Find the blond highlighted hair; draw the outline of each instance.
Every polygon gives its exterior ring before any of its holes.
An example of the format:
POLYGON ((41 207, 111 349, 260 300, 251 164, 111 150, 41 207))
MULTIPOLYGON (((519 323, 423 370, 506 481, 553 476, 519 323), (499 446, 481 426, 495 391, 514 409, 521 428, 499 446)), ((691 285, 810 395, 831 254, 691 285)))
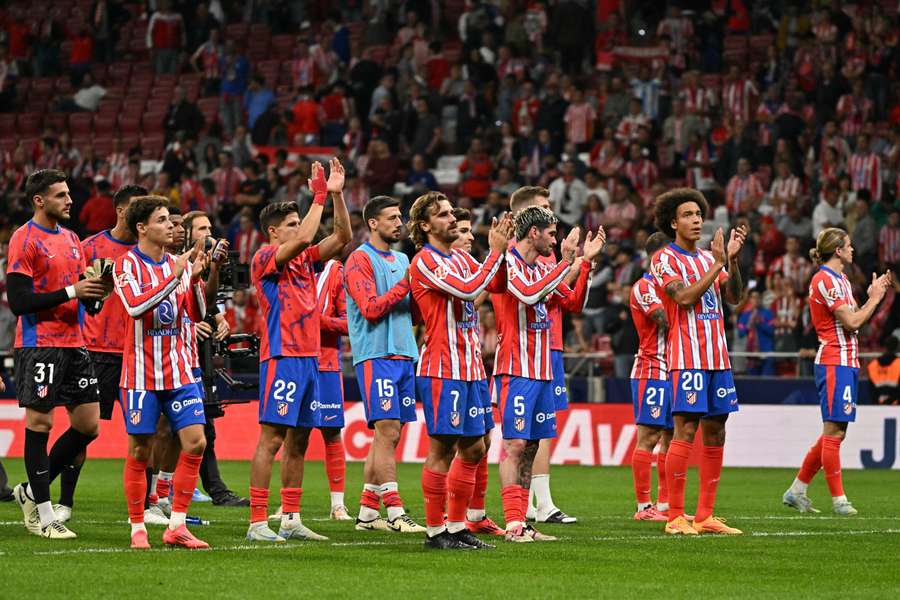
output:
POLYGON ((843 229, 831 227, 822 230, 817 237, 815 247, 809 251, 810 258, 816 266, 820 266, 832 258, 837 250, 845 246, 849 238, 848 233, 843 229))

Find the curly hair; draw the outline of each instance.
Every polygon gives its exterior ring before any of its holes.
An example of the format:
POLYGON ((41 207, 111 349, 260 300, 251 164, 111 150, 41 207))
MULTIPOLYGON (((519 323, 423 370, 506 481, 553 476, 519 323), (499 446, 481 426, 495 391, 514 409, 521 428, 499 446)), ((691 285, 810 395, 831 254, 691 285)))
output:
POLYGON ((702 193, 695 189, 689 188, 676 188, 658 196, 655 202, 655 224, 658 230, 670 238, 675 239, 675 231, 672 226, 672 221, 676 220, 678 207, 689 202, 695 202, 699 207, 704 220, 709 212, 709 205, 702 193))
POLYGON ((536 227, 540 232, 548 227, 557 223, 558 219, 551 211, 545 208, 537 206, 530 206, 515 214, 513 221, 515 229, 516 240, 521 241, 527 236, 531 228, 536 227))
POLYGON ((428 235, 422 228, 424 224, 427 224, 431 216, 436 213, 440 202, 448 199, 446 195, 440 192, 434 191, 429 191, 417 198, 410 209, 408 227, 412 238, 417 249, 421 248, 428 243, 428 235))
POLYGON ((134 198, 126 211, 125 217, 128 228, 135 237, 138 237, 138 232, 137 225, 140 223, 147 224, 152 214, 159 208, 165 208, 168 210, 170 202, 168 198, 156 195, 148 195, 134 198))

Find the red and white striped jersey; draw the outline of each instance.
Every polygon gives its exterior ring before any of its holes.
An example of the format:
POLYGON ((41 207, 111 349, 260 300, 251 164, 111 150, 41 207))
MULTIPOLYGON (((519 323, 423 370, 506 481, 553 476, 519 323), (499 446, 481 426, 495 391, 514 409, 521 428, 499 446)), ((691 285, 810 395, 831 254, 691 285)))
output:
POLYGON ((795 295, 791 294, 777 297, 772 303, 770 308, 777 321, 784 322, 792 322, 794 326, 782 325, 777 326, 775 330, 776 335, 790 335, 800 319, 803 307, 802 299, 795 295))
POLYGON ((316 274, 316 287, 318 303, 320 314, 320 338, 319 371, 341 372, 341 336, 348 335, 348 328, 346 310, 346 297, 343 282, 343 264, 336 260, 330 260, 325 263, 322 271, 316 274))
MULTIPOLYGON (((591 267, 589 262, 583 260, 580 274, 574 283, 574 288, 569 288, 563 281, 559 284, 554 292, 554 302, 548 302, 548 308, 550 312, 551 326, 551 336, 550 348, 554 351, 564 351, 563 322, 562 311, 573 313, 581 313, 587 298, 587 291, 590 287, 591 267)), ((547 257, 538 256, 537 261, 555 267, 557 263, 556 257, 552 255, 547 257)))
POLYGON ((844 328, 834 314, 839 307, 848 306, 851 311, 855 311, 857 307, 849 280, 845 274, 839 274, 823 265, 810 282, 808 299, 812 321, 820 344, 815 360, 815 364, 848 366, 859 368, 858 351, 858 333, 844 328))
MULTIPOLYGON (((800 196, 802 192, 802 185, 800 179, 794 175, 790 175, 784 179, 779 177, 774 179, 770 188, 770 198, 782 200, 776 214, 786 214, 788 203, 792 199, 796 201, 800 196)), ((769 203, 775 204, 772 200, 769 203)))
POLYGON ((743 178, 736 174, 731 178, 726 188, 726 204, 731 214, 739 214, 746 209, 748 203, 754 198, 762 197, 764 191, 761 184, 755 175, 751 174, 743 178))
POLYGON ((723 87, 722 94, 722 103, 724 108, 731 112, 736 119, 740 119, 745 122, 749 122, 755 106, 756 99, 758 92, 752 80, 748 78, 743 80, 726 82, 723 87))
POLYGON ((192 369, 200 369, 198 347, 199 341, 196 334, 197 326, 187 315, 183 315, 181 333, 183 342, 189 354, 189 364, 192 369))
POLYGON ((505 292, 491 294, 498 331, 498 346, 495 358, 494 373, 548 381, 552 379, 552 370, 550 356, 552 323, 547 303, 571 267, 569 261, 562 261, 553 266, 544 262, 527 263, 515 247, 506 252, 507 272, 507 287, 505 292))
POLYGON ((238 251, 238 262, 244 264, 249 264, 254 254, 265 241, 262 235, 256 228, 252 228, 248 231, 240 231, 236 237, 234 250, 238 251))
POLYGON ((872 101, 865 97, 860 98, 856 98, 851 94, 845 94, 839 98, 836 109, 838 116, 842 119, 841 126, 841 133, 846 137, 852 137, 857 135, 862 131, 863 125, 870 117, 873 107, 872 101))
POLYGON ((698 86, 694 88, 685 87, 678 92, 678 98, 684 100, 686 111, 690 113, 705 113, 716 103, 713 94, 706 88, 698 86))
POLYGON ((648 117, 642 114, 634 115, 628 113, 620 122, 615 133, 615 138, 623 143, 630 142, 637 139, 640 127, 650 127, 650 121, 648 117))
POLYGON ((483 264, 479 264, 470 254, 460 249, 454 249, 448 255, 428 243, 412 259, 409 270, 411 291, 425 324, 425 338, 417 368, 417 376, 472 381, 485 379, 486 375, 482 358, 477 311, 474 301, 484 290, 500 292, 505 288, 505 275, 501 273, 503 265, 503 253, 491 250, 483 264))
POLYGON ((882 191, 881 166, 881 160, 879 156, 871 151, 865 154, 857 153, 852 154, 848 160, 847 167, 847 171, 851 178, 852 188, 855 192, 861 189, 868 189, 874 202, 880 201, 882 191))
POLYGON ((673 243, 656 253, 652 262, 652 272, 656 277, 667 314, 668 326, 666 361, 669 369, 683 370, 688 369, 723 370, 731 368, 725 333, 721 286, 728 278, 726 271, 722 270, 713 285, 703 294, 695 305, 689 308, 682 308, 664 292, 666 288, 672 282, 681 282, 687 287, 699 280, 712 266, 714 261, 710 252, 703 250, 691 253, 673 243))
POLYGON ((809 260, 801 255, 793 256, 786 253, 773 261, 769 268, 769 274, 780 273, 793 284, 791 285, 797 293, 802 294, 807 288, 807 283, 812 270, 812 265, 809 260))
POLYGON ((900 263, 900 227, 893 227, 889 225, 884 225, 879 232, 879 255, 882 262, 889 264, 900 263))
MULTIPOLYGON (((686 182, 688 187, 699 188, 704 184, 713 180, 714 176, 713 172, 711 168, 699 167, 694 166, 686 169, 686 182)), ((685 161, 693 161, 702 164, 711 164, 709 149, 706 144, 702 143, 700 147, 696 149, 688 147, 685 152, 685 161)))
POLYGON ((624 169, 624 174, 631 182, 639 193, 643 194, 650 191, 650 189, 657 181, 659 174, 657 167, 653 162, 645 158, 635 160, 631 160, 626 163, 624 169))
POLYGON ((633 285, 630 302, 630 309, 639 340, 639 346, 632 369, 630 377, 634 379, 650 379, 663 380, 667 379, 666 354, 666 333, 651 316, 656 310, 665 310, 656 279, 647 273, 633 285))
POLYGON ((180 278, 174 275, 175 257, 167 253, 158 263, 135 247, 116 259, 114 274, 116 291, 132 321, 126 325, 123 349, 123 364, 119 387, 140 390, 169 390, 195 383, 191 368, 191 357, 182 334, 184 315, 196 322, 202 320, 206 310, 203 286, 199 283, 191 284, 191 265, 187 266, 180 278))

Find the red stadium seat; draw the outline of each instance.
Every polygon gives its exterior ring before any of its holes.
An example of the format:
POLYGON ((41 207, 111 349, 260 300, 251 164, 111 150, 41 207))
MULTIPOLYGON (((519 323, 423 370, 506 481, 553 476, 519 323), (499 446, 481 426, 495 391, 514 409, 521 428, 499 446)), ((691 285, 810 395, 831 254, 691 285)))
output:
POLYGON ((171 100, 165 99, 152 98, 147 102, 145 112, 157 112, 166 113, 171 103, 171 100))
POLYGON ((249 30, 251 38, 260 37, 264 37, 268 38, 270 35, 270 30, 268 24, 251 24, 249 30))
POLYGON ((271 49, 274 58, 281 61, 288 60, 292 58, 295 41, 294 35, 282 34, 271 37, 271 49))
POLYGON ((68 121, 70 134, 74 136, 79 135, 90 135, 92 128, 93 115, 89 113, 80 113, 70 113, 68 121))
POLYGON ((150 135, 145 137, 141 140, 142 156, 147 159, 158 159, 162 158, 162 154, 164 147, 164 139, 162 135, 150 135))
POLYGON ((142 130, 144 134, 163 132, 163 125, 165 117, 165 112, 151 112, 147 111, 142 117, 142 130))
POLYGON ((249 25, 245 23, 233 23, 226 26, 225 31, 225 38, 237 42, 241 42, 248 36, 249 30, 249 25))
POLYGON ((136 133, 140 131, 140 127, 141 119, 140 115, 134 116, 123 114, 118 117, 119 128, 122 133, 136 133))
POLYGON ((55 79, 50 77, 41 77, 32 79, 31 89, 32 93, 47 94, 51 94, 55 86, 55 79))
POLYGON ((95 135, 93 141, 93 145, 96 155, 101 156, 107 156, 112 152, 113 146, 113 138, 109 135, 95 135))
POLYGON ((19 113, 17 120, 17 131, 23 136, 38 136, 41 124, 41 115, 34 113, 19 113))
POLYGON ((128 80, 131 74, 132 63, 126 62, 113 62, 108 68, 108 75, 112 81, 110 81, 124 85, 128 80))
POLYGON ((4 113, 0 115, 0 140, 6 139, 10 139, 14 136, 15 132, 16 114, 4 113))
POLYGON ((43 115, 43 127, 51 126, 58 132, 64 131, 68 129, 68 113, 60 112, 51 112, 43 115))
POLYGON ((117 115, 113 114, 109 115, 103 114, 98 114, 94 116, 93 125, 95 134, 102 135, 110 135, 114 133, 116 128, 117 115))
POLYGON ((132 149, 139 146, 140 142, 140 136, 135 134, 125 134, 120 139, 120 146, 121 150, 127 154, 132 149))
POLYGON ((139 117, 144 111, 146 103, 144 99, 127 99, 122 103, 121 114, 129 116, 135 116, 139 117))

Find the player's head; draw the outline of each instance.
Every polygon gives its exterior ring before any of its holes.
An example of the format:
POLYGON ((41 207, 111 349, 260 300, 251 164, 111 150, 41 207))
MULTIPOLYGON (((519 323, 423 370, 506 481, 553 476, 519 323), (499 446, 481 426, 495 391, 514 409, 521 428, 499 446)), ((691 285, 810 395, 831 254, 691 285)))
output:
POLYGON ((700 239, 703 221, 709 211, 709 206, 704 196, 699 191, 689 188, 676 188, 659 196, 656 200, 655 207, 655 222, 657 229, 670 238, 695 243, 700 239))
POLYGON ((293 240, 298 234, 301 221, 297 202, 278 202, 270 204, 264 208, 260 215, 260 221, 272 244, 281 244, 293 240))
POLYGON ((510 211, 515 214, 526 208, 533 206, 539 206, 550 210, 549 191, 547 188, 536 186, 524 186, 513 192, 510 197, 510 211))
POLYGON ((175 227, 169 217, 169 201, 166 197, 149 195, 133 198, 126 212, 126 222, 129 229, 140 242, 148 242, 152 245, 156 245, 164 247, 172 245, 173 235, 175 227))
POLYGON ((418 197, 411 207, 409 226, 412 238, 417 248, 421 248, 432 240, 448 245, 452 245, 458 237, 456 220, 453 214, 453 208, 450 202, 444 194, 440 192, 430 191, 418 197))
POLYGON ((52 220, 69 220, 72 201, 66 179, 66 174, 60 170, 50 169, 43 169, 31 173, 26 180, 25 187, 25 194, 32 202, 35 212, 42 212, 52 220))
POLYGON ((467 252, 471 252, 474 239, 472 230, 471 213, 468 209, 462 208, 454 208, 453 215, 456 220, 456 226, 457 238, 453 243, 453 247, 465 250, 467 252))
POLYGON ((648 237, 645 244, 644 249, 648 257, 652 257, 662 248, 671 243, 671 239, 661 232, 655 232, 648 237))
POLYGON ((376 236, 389 245, 401 240, 403 226, 399 201, 388 196, 381 195, 371 198, 363 208, 363 218, 371 235, 376 236))
POLYGON ((833 258, 838 257, 843 265, 848 265, 852 263, 853 255, 853 250, 849 236, 843 229, 837 228, 826 228, 821 231, 817 237, 815 246, 809 253, 811 259, 817 265, 821 265, 827 262, 833 258))
POLYGON ((113 202, 117 217, 118 223, 125 223, 125 216, 127 209, 134 197, 145 196, 149 193, 147 189, 138 185, 127 185, 120 188, 113 197, 113 202))
POLYGON ((185 237, 184 218, 177 203, 170 202, 168 206, 169 215, 169 219, 173 226, 173 238, 171 244, 168 249, 173 252, 181 252, 185 243, 185 237))
POLYGON ((197 239, 205 239, 213 234, 212 224, 210 219, 204 211, 190 211, 184 215, 184 219, 183 223, 186 236, 186 245, 192 245, 197 239))
POLYGON ((515 214, 514 219, 516 242, 528 241, 538 254, 545 257, 551 255, 556 245, 557 217, 548 209, 537 206, 531 206, 515 214))

